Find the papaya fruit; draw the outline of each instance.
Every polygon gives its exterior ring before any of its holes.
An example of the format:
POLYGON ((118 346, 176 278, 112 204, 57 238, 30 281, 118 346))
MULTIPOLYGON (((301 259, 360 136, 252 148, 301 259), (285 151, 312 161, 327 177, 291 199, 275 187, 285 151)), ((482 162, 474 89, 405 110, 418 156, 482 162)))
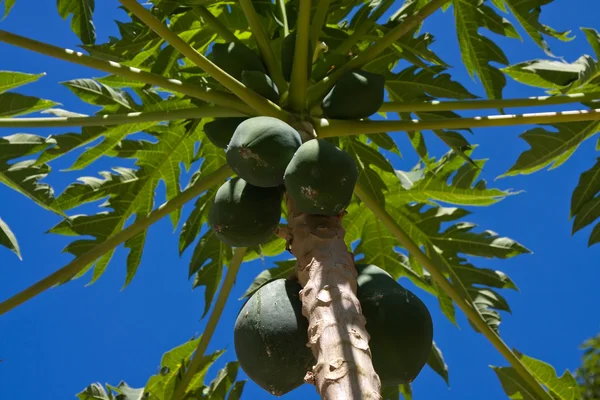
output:
POLYGON ((279 102, 280 95, 277 87, 274 83, 269 76, 259 71, 242 71, 242 83, 249 88, 258 94, 262 96, 275 103, 279 102))
POLYGON ((326 140, 314 139, 306 142, 297 150, 286 168, 284 178, 285 186, 288 194, 293 200, 298 211, 310 214, 337 215, 349 205, 358 176, 358 172, 354 159, 348 154, 326 140))
POLYGON ((261 188, 253 186, 237 176, 226 182, 217 190, 210 209, 208 219, 209 225, 221 241, 232 246, 239 247, 257 246, 267 241, 272 237, 274 229, 278 226, 281 215, 281 203, 283 194, 280 188, 261 188))
POLYGON ((305 345, 308 341, 308 321, 302 314, 302 306, 299 298, 300 284, 296 281, 284 279, 277 279, 266 284, 251 296, 242 308, 237 317, 234 329, 234 344, 236 355, 242 369, 253 381, 273 395, 280 396, 302 385, 305 374, 315 362, 311 350, 305 345))
POLYGON ((253 51, 242 43, 229 42, 227 43, 214 43, 212 49, 212 61, 218 66, 239 81, 241 81, 243 70, 267 72, 261 58, 253 51))
MULTIPOLYGON (((283 40, 281 54, 282 70, 284 78, 288 83, 291 78, 294 61, 295 50, 296 42, 296 31, 289 33, 283 40)), ((314 51, 309 40, 308 44, 307 71, 307 77, 309 80, 311 75, 312 69, 312 59, 314 51)))
POLYGON ((248 118, 246 117, 228 117, 224 118, 217 118, 212 121, 205 124, 204 127, 204 132, 211 143, 220 148, 225 149, 229 143, 238 125, 248 118))
POLYGON ((361 305, 363 314, 366 319, 366 328, 371 338, 369 344, 371 351, 374 368, 384 386, 396 385, 412 382, 417 376, 426 363, 431 352, 433 340, 433 325, 430 313, 425 305, 419 298, 399 284, 393 277, 380 268, 374 265, 357 264, 358 280, 357 296, 361 305))
POLYGON ((359 70, 354 70, 343 74, 323 100, 321 105, 324 117, 335 119, 359 119, 368 117, 377 112, 383 103, 385 86, 385 78, 381 75, 359 70))
POLYGON ((252 185, 260 187, 273 187, 283 184, 283 177, 286 167, 301 144, 300 134, 293 128, 281 120, 271 117, 261 116, 247 119, 237 127, 226 150, 227 163, 238 175, 252 185))

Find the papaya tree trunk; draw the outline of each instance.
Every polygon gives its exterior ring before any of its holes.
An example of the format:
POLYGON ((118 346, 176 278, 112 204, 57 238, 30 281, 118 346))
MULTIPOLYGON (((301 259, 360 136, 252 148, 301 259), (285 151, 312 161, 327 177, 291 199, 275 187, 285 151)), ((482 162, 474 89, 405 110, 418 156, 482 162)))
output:
POLYGON ((288 198, 288 226, 287 237, 289 249, 297 259, 297 273, 299 281, 303 288, 300 293, 303 307, 303 314, 309 321, 308 337, 309 343, 316 360, 316 365, 307 373, 306 382, 314 383, 323 400, 355 400, 380 399, 380 380, 373 367, 368 342, 370 338, 365 327, 366 320, 362 314, 361 307, 356 295, 357 285, 357 274, 354 264, 353 255, 349 252, 344 240, 345 231, 342 225, 342 216, 327 216, 296 213, 292 200, 288 198))

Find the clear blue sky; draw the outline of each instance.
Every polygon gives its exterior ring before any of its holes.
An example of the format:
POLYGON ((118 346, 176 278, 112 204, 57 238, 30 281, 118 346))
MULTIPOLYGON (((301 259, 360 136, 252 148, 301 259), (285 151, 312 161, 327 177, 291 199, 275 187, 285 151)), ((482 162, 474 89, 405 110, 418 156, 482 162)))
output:
MULTIPOLYGON (((116 384, 123 379, 136 388, 142 386, 150 375, 156 373, 162 353, 202 331, 203 290, 192 291, 186 274, 191 251, 178 258, 177 237, 166 218, 151 228, 140 270, 130 286, 123 291, 125 251, 119 250, 105 275, 94 285, 86 287, 88 277, 51 290, 0 318, 0 394, 0 399, 27 400, 41 397, 51 400, 69 399, 93 381, 116 384)), ((505 262, 481 260, 477 266, 502 269, 512 277, 522 292, 505 292, 514 314, 505 316, 500 331, 508 344, 531 356, 552 363, 560 371, 577 368, 580 358, 579 343, 600 331, 600 293, 598 289, 600 246, 587 249, 588 230, 570 237, 569 200, 581 172, 591 167, 596 160, 595 142, 589 141, 563 167, 531 176, 502 179, 491 183, 501 188, 525 191, 492 207, 478 210, 468 220, 517 240, 535 252, 505 262)), ((435 299, 420 291, 414 290, 429 306, 435 322, 435 337, 450 368, 451 389, 427 367, 414 384, 415 399, 490 400, 505 399, 498 380, 488 365, 505 365, 504 361, 481 335, 475 334, 461 314, 459 330, 442 317, 435 299)), ((0 299, 6 298, 66 264, 72 257, 60 252, 70 239, 43 233, 60 220, 9 189, 0 186, 0 215, 12 228, 20 242, 24 259, 21 263, 10 251, 0 248, 0 299)), ((47 72, 48 77, 19 91, 61 102, 65 109, 90 113, 94 111, 56 82, 77 78, 105 75, 97 72, 0 44, 0 70, 17 70, 33 73, 47 72)), ((79 42, 56 13, 55 2, 18 0, 12 14, 0 24, 0 28, 73 49, 79 42)), ((600 4, 599 0, 559 1, 545 9, 543 21, 560 30, 572 29, 578 38, 568 45, 550 42, 555 53, 570 61, 591 50, 578 26, 599 28, 600 4)), ((475 156, 490 159, 482 175, 490 182, 508 169, 527 145, 517 137, 526 128, 478 129, 470 142, 480 144, 475 156)), ((232 343, 233 320, 241 304, 236 300, 265 265, 258 261, 245 265, 209 349, 228 349, 217 366, 235 358, 232 343)), ((456 77, 473 92, 483 96, 482 88, 471 80, 462 68, 451 14, 437 13, 426 26, 438 39, 433 48, 456 69, 456 77)), ((114 0, 97 1, 96 25, 101 42, 117 33, 114 19, 126 19, 114 0)), ((55 174, 48 180, 59 193, 79 176, 93 176, 118 164, 106 157, 87 170, 55 174)), ((528 38, 524 42, 499 40, 512 63, 545 56, 528 38)), ((409 170, 417 161, 402 132, 395 134, 406 158, 394 166, 409 170)), ((504 97, 539 95, 544 93, 509 82, 504 97)), ((245 399, 265 399, 272 398, 252 382, 246 386, 245 399)), ((317 398, 313 388, 305 386, 283 397, 287 399, 317 398)), ((72 155, 58 160, 52 165, 55 171, 68 167, 76 157, 72 155)), ((68 130, 25 130, 37 134, 64 133, 68 130)), ((431 146, 437 155, 445 150, 439 145, 431 146)), ((0 132, 3 137, 17 132, 7 129, 0 132)), ((165 198, 161 187, 158 202, 165 198)))

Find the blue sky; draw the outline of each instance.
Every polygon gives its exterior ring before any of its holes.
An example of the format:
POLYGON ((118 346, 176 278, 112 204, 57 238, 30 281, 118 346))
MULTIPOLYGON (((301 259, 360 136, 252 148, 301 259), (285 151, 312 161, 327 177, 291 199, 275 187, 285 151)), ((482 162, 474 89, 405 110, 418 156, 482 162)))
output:
MULTIPOLYGON (((0 318, 0 399, 68 399, 92 382, 117 384, 121 379, 138 388, 156 371, 162 354, 202 331, 205 320, 200 320, 204 298, 202 290, 192 291, 186 274, 191 251, 178 258, 177 236, 167 218, 151 227, 140 270, 130 286, 123 291, 125 251, 119 250, 104 276, 94 285, 85 287, 87 277, 47 292, 0 318)), ((517 137, 526 127, 477 130, 470 141, 480 145, 473 156, 490 159, 482 174, 495 187, 525 191, 494 206, 476 210, 467 220, 519 241, 534 252, 508 261, 480 260, 477 266, 504 270, 515 281, 521 292, 505 292, 514 315, 505 315, 500 332, 509 345, 522 352, 553 364, 560 371, 577 368, 580 358, 579 343, 600 331, 600 292, 598 288, 600 247, 587 248, 589 229, 572 237, 569 216, 570 196, 582 172, 592 167, 597 156, 594 140, 583 144, 574 156, 560 169, 493 181, 512 165, 527 145, 517 137)), ((462 314, 458 320, 460 328, 451 325, 440 313, 435 298, 415 289, 431 310, 435 326, 435 338, 450 368, 451 388, 429 369, 425 369, 413 384, 415 399, 493 400, 506 398, 490 366, 507 364, 483 337, 473 332, 462 314)), ((72 257, 60 252, 70 239, 43 233, 60 220, 9 189, 0 186, 0 214, 18 237, 24 258, 22 262, 6 249, 0 249, 0 299, 6 298, 66 264, 72 257)), ((60 101, 65 109, 87 113, 94 111, 57 82, 78 78, 104 76, 98 72, 0 44, 0 70, 18 70, 31 73, 47 72, 47 77, 19 92, 60 101)), ((19 0, 10 16, 0 23, 0 28, 73 49, 79 42, 56 13, 55 2, 19 0)), ((600 3, 596 0, 558 0, 544 10, 544 22, 560 30, 573 30, 577 38, 570 44, 551 42, 554 52, 570 62, 591 50, 578 26, 599 28, 600 3)), ((455 68, 455 77, 477 95, 483 95, 482 88, 470 79, 462 66, 451 14, 437 13, 425 27, 436 36, 435 51, 455 68)), ((235 357, 232 344, 232 324, 241 304, 237 300, 260 270, 269 266, 268 261, 245 264, 209 349, 228 349, 216 367, 235 357)), ((126 19, 114 0, 97 1, 96 26, 101 41, 117 33, 114 19, 126 19)), ((524 42, 498 39, 512 63, 545 56, 527 37, 524 42)), ((93 176, 118 164, 106 158, 84 171, 62 172, 48 179, 58 193, 81 175, 93 176)), ((405 158, 395 161, 395 168, 410 169, 417 161, 403 133, 395 133, 405 158)), ((504 97, 542 96, 543 92, 509 82, 504 97)), ((252 383, 246 385, 245 399, 267 399, 272 397, 252 383)), ((305 386, 283 397, 287 399, 317 398, 313 388, 305 386)), ((1 130, 1 136, 24 132, 46 135, 68 130, 1 130)), ((68 167, 76 157, 69 155, 52 164, 55 171, 68 167)), ((446 149, 431 139, 431 150, 438 156, 446 149)), ((165 197, 161 186, 157 200, 160 204, 165 197)))

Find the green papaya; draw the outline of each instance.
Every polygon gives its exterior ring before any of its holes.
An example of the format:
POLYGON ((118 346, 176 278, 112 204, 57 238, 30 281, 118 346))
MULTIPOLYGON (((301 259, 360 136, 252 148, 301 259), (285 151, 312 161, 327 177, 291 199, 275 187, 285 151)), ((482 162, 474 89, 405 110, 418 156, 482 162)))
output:
MULTIPOLYGON (((282 70, 284 78, 288 83, 291 78, 294 61, 295 50, 296 40, 296 31, 289 33, 283 40, 281 54, 282 70)), ((309 40, 308 43, 307 72, 307 77, 309 80, 311 75, 312 69, 312 59, 314 51, 309 40)))
POLYGON ((204 131, 208 139, 217 147, 225 149, 229 143, 237 126, 242 122, 248 118, 246 117, 228 117, 224 118, 217 118, 212 121, 205 124, 204 127, 204 131))
POLYGON ((354 70, 343 74, 323 100, 321 106, 325 117, 335 119, 359 119, 366 118, 377 112, 383 103, 385 86, 385 78, 381 75, 375 74, 360 70, 354 70))
POLYGON ((417 376, 426 363, 431 352, 433 340, 433 325, 430 313, 424 303, 411 292, 403 287, 390 275, 380 268, 374 265, 357 264, 358 280, 357 296, 360 302, 363 314, 366 319, 366 328, 371 338, 369 344, 371 351, 374 368, 384 386, 395 385, 412 382, 417 376))
POLYGON ((269 240, 272 236, 280 221, 281 213, 281 203, 283 194, 280 188, 261 188, 253 186, 238 177, 225 182, 217 191, 214 198, 209 212, 208 221, 209 225, 221 241, 232 246, 239 247, 257 246, 269 240))
POLYGON ((261 59, 255 52, 243 44, 234 42, 230 42, 228 43, 214 43, 212 49, 212 60, 215 64, 239 81, 241 81, 243 70, 267 72, 261 59))
POLYGON ((337 215, 349 205, 352 198, 354 187, 358 178, 358 172, 354 159, 348 154, 326 140, 318 139, 313 139, 302 144, 289 163, 285 171, 284 182, 288 194, 293 200, 298 211, 310 214, 337 215))
POLYGON ((286 167, 301 144, 300 134, 293 128, 284 122, 275 118, 262 116, 247 119, 240 124, 235 131, 226 151, 227 162, 238 175, 252 185, 260 187, 273 187, 283 184, 283 177, 286 167))
POLYGON ((242 308, 237 317, 234 329, 234 344, 236 355, 242 369, 253 381, 273 395, 280 396, 302 385, 305 374, 314 363, 314 358, 310 349, 305 346, 308 341, 308 320, 302 315, 299 294, 301 287, 298 282, 284 279, 277 279, 265 285, 252 295, 242 308))
POLYGON ((258 94, 262 96, 275 103, 279 102, 280 95, 277 87, 274 83, 269 76, 259 71, 242 71, 242 83, 249 88, 258 94))

